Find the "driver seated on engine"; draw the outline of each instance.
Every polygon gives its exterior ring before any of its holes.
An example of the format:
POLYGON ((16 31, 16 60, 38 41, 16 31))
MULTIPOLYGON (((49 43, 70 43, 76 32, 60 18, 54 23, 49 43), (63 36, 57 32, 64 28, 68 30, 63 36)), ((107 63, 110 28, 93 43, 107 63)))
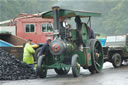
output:
POLYGON ((67 39, 67 37, 71 37, 70 34, 69 29, 70 31, 71 25, 66 22, 64 18, 65 17, 60 17, 59 20, 60 26, 58 27, 60 27, 59 31, 60 29, 60 34, 62 39, 67 39))

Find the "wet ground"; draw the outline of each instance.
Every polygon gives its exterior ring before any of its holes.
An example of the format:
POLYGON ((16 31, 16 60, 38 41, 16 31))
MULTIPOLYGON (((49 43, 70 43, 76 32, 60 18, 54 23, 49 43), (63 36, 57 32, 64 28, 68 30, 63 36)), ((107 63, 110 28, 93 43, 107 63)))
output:
POLYGON ((120 67, 121 68, 115 68, 117 69, 113 68, 113 67, 111 63, 105 63, 104 66, 103 71, 101 73, 95 74, 92 75, 88 70, 85 70, 81 68, 81 72, 79 77, 78 78, 74 78, 72 75, 71 69, 69 73, 69 74, 64 76, 60 76, 56 75, 56 73, 52 70, 50 70, 49 69, 47 78, 43 79, 39 79, 25 80, 9 81, 0 81, 0 85, 128 85, 128 64, 125 63, 125 65, 120 67))

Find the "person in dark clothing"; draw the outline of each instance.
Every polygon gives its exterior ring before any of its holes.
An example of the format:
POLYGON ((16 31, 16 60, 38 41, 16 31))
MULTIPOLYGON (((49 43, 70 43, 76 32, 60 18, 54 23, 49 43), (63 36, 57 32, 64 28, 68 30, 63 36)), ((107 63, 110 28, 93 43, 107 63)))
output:
POLYGON ((89 39, 95 39, 96 38, 94 33, 92 29, 89 27, 88 26, 89 35, 89 39))
POLYGON ((46 44, 43 45, 40 51, 39 56, 46 56, 50 53, 49 48, 50 42, 51 44, 51 39, 48 39, 46 44))
MULTIPOLYGON (((78 39, 80 36, 80 32, 82 27, 82 23, 80 17, 78 16, 76 16, 75 19, 77 29, 78 39)), ((85 22, 84 25, 85 23, 88 29, 89 35, 89 39, 95 39, 95 35, 93 31, 85 22)))
POLYGON ((79 47, 82 42, 83 42, 82 39, 81 32, 82 24, 81 20, 79 16, 76 16, 75 18, 76 26, 77 30, 76 28, 76 35, 77 35, 76 39, 76 43, 78 47, 79 47))
POLYGON ((82 24, 81 20, 79 16, 76 16, 75 19, 77 30, 81 30, 82 24))

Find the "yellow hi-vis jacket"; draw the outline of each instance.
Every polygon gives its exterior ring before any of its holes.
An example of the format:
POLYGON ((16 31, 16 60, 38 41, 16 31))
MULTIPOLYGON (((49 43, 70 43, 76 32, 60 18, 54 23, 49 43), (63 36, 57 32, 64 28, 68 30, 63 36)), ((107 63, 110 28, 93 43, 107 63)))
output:
POLYGON ((34 60, 33 55, 35 52, 35 50, 33 49, 31 44, 27 43, 26 44, 24 48, 23 58, 23 62, 27 64, 34 64, 34 60))

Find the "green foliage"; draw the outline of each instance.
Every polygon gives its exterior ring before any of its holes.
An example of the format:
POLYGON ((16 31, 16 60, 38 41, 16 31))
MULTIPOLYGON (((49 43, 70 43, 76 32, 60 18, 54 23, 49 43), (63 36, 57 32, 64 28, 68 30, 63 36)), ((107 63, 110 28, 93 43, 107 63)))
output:
POLYGON ((93 11, 102 13, 102 17, 100 18, 92 18, 92 28, 95 32, 102 33, 107 35, 116 34, 124 34, 128 33, 127 22, 128 24, 128 18, 127 16, 128 12, 127 7, 128 9, 128 0, 0 0, 0 21, 6 20, 9 19, 16 17, 19 13, 37 13, 48 10, 49 9, 54 5, 56 5, 60 6, 64 8, 73 9, 89 11, 93 11))
POLYGON ((128 1, 124 0, 122 0, 118 1, 118 2, 114 7, 110 9, 108 14, 109 15, 105 16, 105 20, 103 22, 104 26, 106 29, 105 28, 106 33, 115 34, 124 34, 128 33, 128 29, 127 31, 128 27, 127 29, 128 17, 127 18, 128 9, 127 11, 128 5, 128 1))
POLYGON ((52 5, 58 0, 0 0, 0 21, 11 19, 15 17, 20 13, 31 13, 29 14, 37 13, 48 10, 48 8, 49 10, 51 6, 52 8, 52 5))

